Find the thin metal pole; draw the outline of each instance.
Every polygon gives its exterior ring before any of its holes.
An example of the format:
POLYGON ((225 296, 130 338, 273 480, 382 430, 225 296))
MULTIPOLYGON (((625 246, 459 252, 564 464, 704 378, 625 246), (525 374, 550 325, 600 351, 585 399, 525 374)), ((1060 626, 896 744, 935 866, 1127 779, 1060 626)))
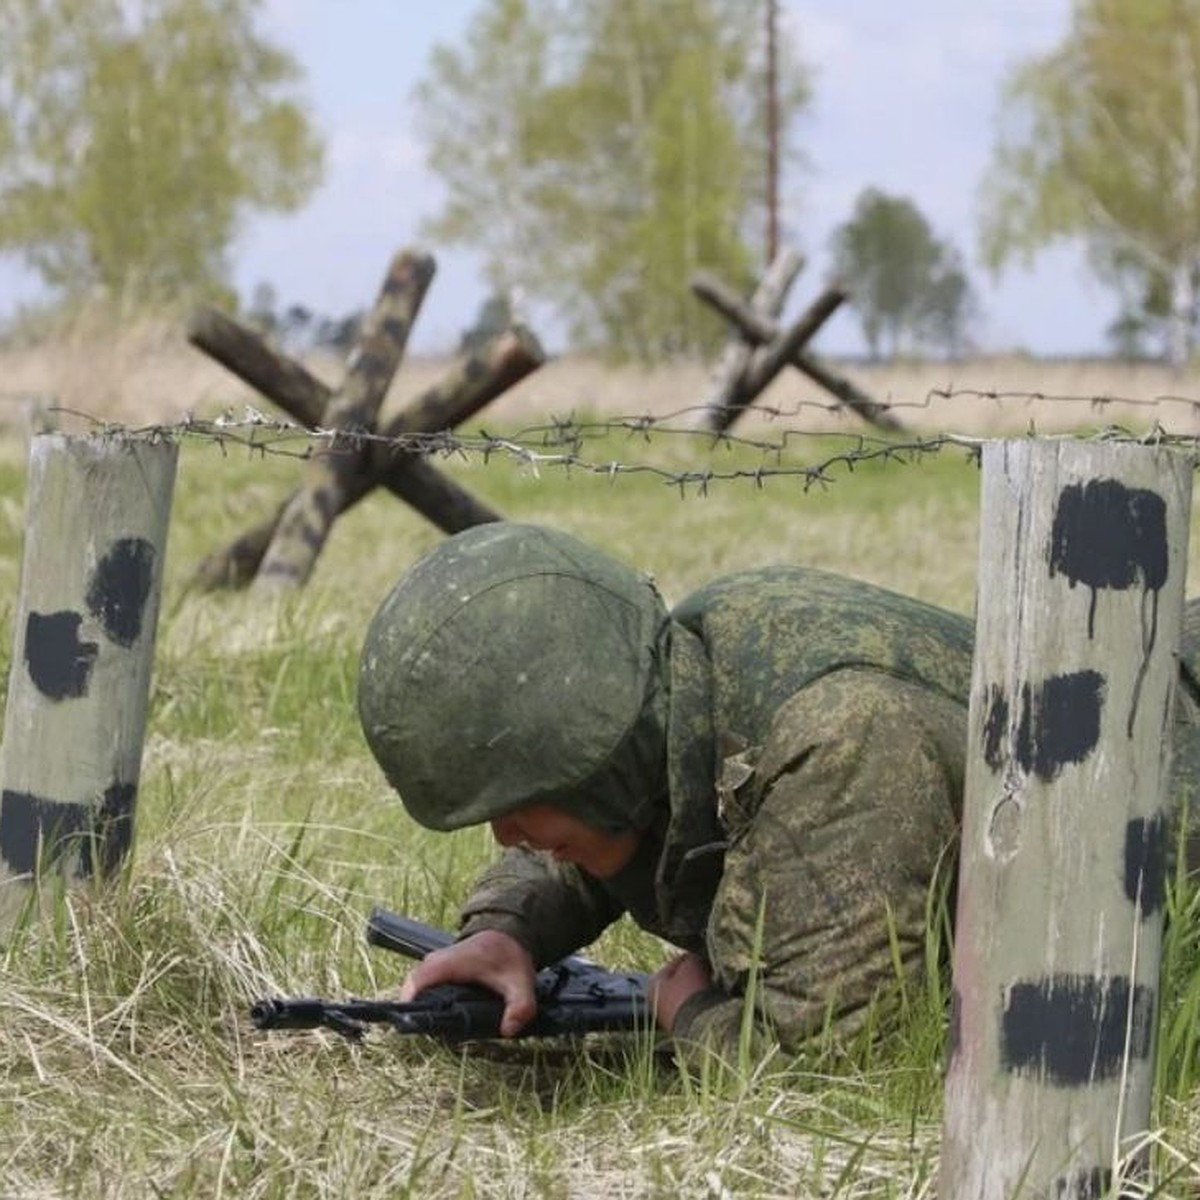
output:
POLYGON ((779 233, 778 207, 779 203, 779 124, 778 79, 777 0, 766 0, 766 121, 767 143, 767 223, 765 260, 768 265, 774 262, 778 251, 779 233))

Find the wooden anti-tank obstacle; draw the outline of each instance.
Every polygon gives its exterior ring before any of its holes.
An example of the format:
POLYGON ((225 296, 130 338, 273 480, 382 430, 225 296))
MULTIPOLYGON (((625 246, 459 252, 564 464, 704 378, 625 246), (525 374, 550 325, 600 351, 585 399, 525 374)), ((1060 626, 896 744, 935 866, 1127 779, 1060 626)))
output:
POLYGON ((791 326, 781 327, 778 322, 789 289, 802 268, 804 259, 794 250, 784 249, 775 257, 748 303, 720 280, 705 272, 696 273, 691 282, 692 292, 734 326, 734 334, 721 355, 713 376, 713 385, 704 416, 705 426, 716 433, 726 432, 786 366, 795 367, 876 428, 893 432, 902 430, 902 425, 888 410, 847 379, 834 372, 806 348, 821 327, 849 296, 839 285, 826 288, 791 326))
POLYGON ((302 485, 279 510, 204 560, 193 580, 199 588, 298 585, 305 581, 335 518, 379 486, 385 488, 449 534, 501 516, 441 472, 418 452, 389 444, 406 436, 430 434, 455 428, 544 363, 547 356, 533 334, 522 326, 511 327, 456 362, 443 378, 409 402, 380 428, 377 413, 401 358, 407 337, 433 273, 433 259, 409 251, 397 255, 348 362, 347 376, 340 389, 333 390, 292 359, 273 350, 256 334, 211 308, 198 309, 188 324, 188 340, 308 428, 340 430, 330 451, 310 464, 302 485))

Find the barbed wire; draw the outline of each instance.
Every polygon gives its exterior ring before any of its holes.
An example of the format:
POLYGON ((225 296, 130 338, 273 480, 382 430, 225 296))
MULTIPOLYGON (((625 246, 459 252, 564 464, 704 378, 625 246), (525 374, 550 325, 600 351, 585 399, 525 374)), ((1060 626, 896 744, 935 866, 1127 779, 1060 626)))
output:
POLYGON ((617 477, 648 475, 680 489, 705 494, 714 483, 745 479, 760 487, 777 478, 798 479, 804 490, 827 485, 865 463, 886 462, 909 465, 954 448, 977 460, 984 443, 1002 437, 1080 438, 1168 446, 1190 454, 1200 465, 1200 398, 1178 394, 1138 398, 1107 394, 1079 395, 948 386, 930 389, 922 399, 883 401, 877 409, 900 413, 930 412, 935 401, 987 402, 999 406, 1043 406, 1080 409, 1091 417, 1116 407, 1154 414, 1143 430, 1112 422, 1088 429, 1039 431, 1031 419, 1022 435, 945 430, 927 433, 864 431, 811 424, 813 413, 844 418, 846 406, 807 399, 785 407, 757 404, 746 410, 745 429, 715 432, 704 424, 709 410, 700 404, 655 414, 551 415, 496 433, 484 427, 392 436, 374 430, 310 428, 287 418, 265 414, 252 406, 206 418, 189 414, 175 421, 128 425, 39 400, 38 414, 69 418, 96 436, 206 442, 221 450, 308 460, 318 455, 370 452, 384 461, 416 456, 489 462, 502 457, 538 477, 544 469, 617 477), (1167 416, 1192 418, 1197 432, 1173 431, 1163 422, 1167 416))

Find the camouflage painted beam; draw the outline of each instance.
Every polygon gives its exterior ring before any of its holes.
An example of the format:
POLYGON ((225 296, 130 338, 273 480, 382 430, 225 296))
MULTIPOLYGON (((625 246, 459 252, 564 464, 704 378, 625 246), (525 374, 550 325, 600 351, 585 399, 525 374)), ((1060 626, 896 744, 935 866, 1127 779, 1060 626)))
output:
POLYGON ((724 433, 758 397, 782 369, 793 361, 796 355, 847 297, 845 292, 835 287, 825 289, 794 324, 784 329, 774 341, 753 351, 749 364, 736 385, 727 394, 723 408, 709 410, 709 427, 716 433, 724 433))
POLYGON ((358 435, 373 431, 379 409, 404 354, 408 337, 435 270, 433 257, 405 250, 393 259, 379 294, 348 359, 345 379, 331 399, 321 422, 325 428, 338 432, 328 451, 307 463, 304 483, 292 497, 282 515, 254 580, 257 587, 299 586, 307 580, 336 517, 345 508, 345 497, 355 477, 366 467, 368 446, 358 435))
MULTIPOLYGON (((515 327, 490 339, 476 350, 454 363, 444 377, 412 400, 379 431, 379 441, 371 444, 368 465, 357 477, 345 503, 348 508, 377 486, 383 487, 421 512, 427 519, 449 534, 501 517, 418 454, 395 450, 389 443, 405 436, 455 428, 544 363, 547 356, 535 336, 524 327, 515 327)), ((191 583, 202 590, 246 586, 253 578, 287 503, 275 514, 202 562, 191 583)), ((330 389, 298 366, 305 379, 303 385, 287 391, 271 391, 272 381, 280 377, 267 372, 249 381, 297 420, 311 427, 318 425, 322 401, 312 402, 312 397, 330 389)), ((259 339, 233 322, 208 311, 204 324, 227 359, 231 350, 238 362, 269 364, 254 345, 259 339)))
MULTIPOLYGON (((743 345, 757 346, 771 343, 780 335, 777 322, 762 315, 752 305, 745 302, 722 282, 706 272, 694 275, 691 284, 692 292, 737 327, 744 340, 743 345)), ((793 357, 791 364, 877 428, 892 431, 902 431, 903 425, 885 406, 875 401, 849 379, 834 372, 810 352, 800 350, 793 357)))
POLYGON ((333 392, 331 388, 294 360, 275 351, 259 336, 213 307, 203 306, 193 312, 188 321, 186 335, 189 342, 268 399, 283 408, 301 423, 310 428, 320 425, 333 392))
POLYGON ((439 471, 423 456, 405 454, 402 459, 397 459, 385 479, 390 490, 421 513, 437 513, 436 525, 445 533, 453 534, 476 525, 504 519, 502 514, 480 501, 439 471))
POLYGON ((410 401, 379 431, 378 439, 369 446, 366 468, 350 481, 345 495, 345 507, 353 505, 381 483, 425 513, 436 513, 439 527, 450 533, 501 517, 440 474, 417 449, 409 451, 391 444, 409 436, 455 429, 545 362, 546 355, 537 338, 524 326, 513 326, 455 362, 443 378, 410 401))
MULTIPOLYGON (((712 429, 727 428, 729 423, 722 425, 723 415, 741 387, 741 383, 750 364, 754 348, 744 337, 734 336, 727 342, 713 371, 711 392, 706 404, 705 424, 712 429)), ((784 248, 774 258, 758 284, 750 301, 751 310, 766 320, 777 318, 783 308, 788 292, 804 265, 803 257, 793 248, 784 248)))

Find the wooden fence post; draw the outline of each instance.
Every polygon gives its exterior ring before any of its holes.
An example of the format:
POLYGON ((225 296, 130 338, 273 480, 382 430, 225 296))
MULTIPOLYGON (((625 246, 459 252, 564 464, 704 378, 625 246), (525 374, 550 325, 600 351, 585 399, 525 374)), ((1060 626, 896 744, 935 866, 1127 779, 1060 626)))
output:
POLYGON ((1021 439, 984 447, 977 631, 971 702, 940 1192, 943 1200, 1008 1200, 1012 1197, 1098 1200, 1147 1165, 1135 1151, 1149 1126, 1166 868, 1172 825, 1167 809, 1167 765, 1184 591, 1192 463, 1166 448, 1111 442, 1021 439))
POLYGON ((79 438, 53 432, 35 437, 31 443, 26 502, 26 526, 0 765, 0 917, 11 920, 29 893, 19 884, 33 881, 40 869, 55 865, 71 881, 112 873, 131 846, 164 557, 178 449, 173 441, 106 435, 79 438))

